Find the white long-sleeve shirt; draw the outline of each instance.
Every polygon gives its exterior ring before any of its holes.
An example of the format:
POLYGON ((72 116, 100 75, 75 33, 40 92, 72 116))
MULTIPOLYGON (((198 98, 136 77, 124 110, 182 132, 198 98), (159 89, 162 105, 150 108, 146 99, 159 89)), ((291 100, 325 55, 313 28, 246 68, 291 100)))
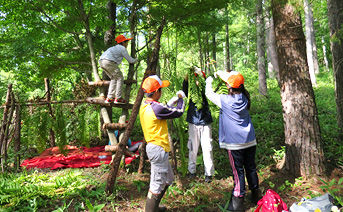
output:
POLYGON ((118 65, 121 64, 121 63, 124 57, 129 63, 136 63, 138 60, 131 57, 128 53, 126 49, 123 45, 117 45, 109 48, 101 55, 100 60, 104 59, 116 62, 118 65))

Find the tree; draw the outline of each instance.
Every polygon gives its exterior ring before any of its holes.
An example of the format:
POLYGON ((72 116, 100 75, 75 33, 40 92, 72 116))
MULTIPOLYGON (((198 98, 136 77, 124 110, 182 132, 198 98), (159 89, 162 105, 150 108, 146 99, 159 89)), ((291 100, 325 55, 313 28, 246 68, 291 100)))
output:
POLYGON ((231 69, 230 64, 230 50, 229 46, 230 48, 229 37, 229 21, 228 10, 226 6, 225 8, 225 20, 226 18, 225 23, 225 48, 226 52, 225 59, 225 70, 228 71, 231 69))
POLYGON ((290 0, 272 0, 272 7, 276 37, 281 86, 281 98, 283 109, 283 118, 285 126, 285 141, 286 145, 285 162, 285 168, 296 176, 320 175, 324 174, 325 169, 324 164, 324 157, 321 139, 320 129, 315 99, 308 70, 306 54, 305 36, 302 29, 302 25, 300 16, 296 10, 294 5, 292 5, 290 0))
POLYGON ((316 86, 316 78, 315 74, 319 72, 319 68, 317 56, 317 49, 315 39, 314 29, 313 18, 312 6, 310 4, 308 0, 304 0, 303 3, 304 3, 305 19, 306 38, 306 42, 307 56, 310 75, 312 84, 316 86))
POLYGON ((278 82, 280 88, 280 83, 278 59, 276 47, 275 34, 274 25, 274 21, 271 14, 270 13, 270 8, 269 8, 265 10, 267 14, 266 21, 266 36, 267 50, 268 68, 269 78, 276 78, 278 82))
POLYGON ((256 18, 257 38, 257 47, 258 61, 259 91, 260 95, 265 96, 267 95, 266 71, 265 62, 265 47, 264 28, 263 9, 262 4, 262 0, 257 0, 256 3, 256 18))
POLYGON ((334 77, 335 81, 335 93, 337 112, 337 118, 338 126, 340 130, 341 137, 343 137, 343 17, 342 13, 343 9, 343 2, 340 0, 327 0, 328 7, 329 25, 330 28, 331 44, 332 60, 334 77))

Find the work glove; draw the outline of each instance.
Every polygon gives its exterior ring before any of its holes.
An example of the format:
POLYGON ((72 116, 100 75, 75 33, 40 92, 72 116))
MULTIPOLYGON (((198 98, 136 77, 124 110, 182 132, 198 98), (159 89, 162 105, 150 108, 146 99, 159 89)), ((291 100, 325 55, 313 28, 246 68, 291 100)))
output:
POLYGON ((186 97, 185 93, 181 90, 179 90, 179 92, 178 90, 176 94, 178 98, 179 94, 181 94, 182 98, 185 98, 186 97))
POLYGON ((168 101, 167 105, 171 107, 175 105, 179 98, 177 97, 173 97, 168 101))
POLYGON ((203 76, 206 80, 206 76, 205 72, 203 72, 200 68, 196 67, 194 67, 194 72, 199 76, 203 76))
POLYGON ((195 66, 194 69, 194 71, 196 74, 201 76, 202 74, 202 73, 201 69, 195 66))
POLYGON ((212 84, 213 80, 213 78, 214 77, 211 76, 207 77, 207 78, 205 82, 207 83, 205 84, 212 84))
POLYGON ((224 71, 220 70, 219 70, 214 73, 214 77, 217 78, 223 75, 224 71))

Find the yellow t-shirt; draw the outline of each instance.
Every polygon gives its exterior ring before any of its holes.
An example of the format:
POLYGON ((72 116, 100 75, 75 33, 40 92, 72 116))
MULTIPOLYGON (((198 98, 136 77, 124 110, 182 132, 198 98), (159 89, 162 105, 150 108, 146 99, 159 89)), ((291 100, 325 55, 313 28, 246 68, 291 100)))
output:
POLYGON ((184 109, 184 103, 182 99, 178 99, 178 107, 171 107, 167 106, 155 101, 144 102, 140 108, 140 120, 146 142, 148 143, 152 143, 159 146, 163 147, 166 152, 170 152, 171 148, 170 147, 168 136, 168 127, 166 119, 177 118, 183 115, 184 109))

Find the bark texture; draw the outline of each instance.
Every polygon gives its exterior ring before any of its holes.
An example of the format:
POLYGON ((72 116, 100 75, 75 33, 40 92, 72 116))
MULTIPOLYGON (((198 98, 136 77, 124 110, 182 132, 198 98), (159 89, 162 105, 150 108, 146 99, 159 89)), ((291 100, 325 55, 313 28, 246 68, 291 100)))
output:
POLYGON ((274 22, 272 15, 271 16, 269 10, 266 10, 268 14, 268 25, 266 34, 267 40, 267 47, 268 65, 268 73, 273 72, 273 74, 270 74, 269 77, 272 78, 276 77, 278 82, 279 87, 281 86, 280 83, 279 69, 278 60, 277 50, 275 37, 274 22))
POLYGON ((272 0, 273 18, 274 18, 280 75, 281 87, 280 92, 281 92, 283 111, 283 117, 285 125, 285 144, 286 142, 285 168, 296 176, 320 175, 324 174, 325 169, 324 162, 324 156, 321 141, 321 137, 317 111, 313 90, 308 70, 306 54, 306 48, 305 37, 302 28, 301 18, 294 7, 288 0, 272 0))
POLYGON ((266 97, 267 93, 266 72, 265 61, 265 48, 264 27, 263 11, 262 4, 262 0, 257 0, 256 3, 256 18, 257 38, 257 44, 258 64, 258 68, 259 90, 259 94, 266 97))
POLYGON ((340 130, 341 138, 343 138, 343 27, 342 29, 343 21, 343 0, 327 0, 328 8, 329 24, 331 40, 331 46, 332 58, 333 70, 335 82, 335 93, 337 112, 337 118, 338 126, 340 130))
POLYGON ((112 2, 114 1, 109 0, 107 3, 107 7, 109 14, 108 18, 112 21, 112 23, 109 29, 105 32, 104 41, 105 47, 108 48, 111 46, 113 46, 115 42, 116 24, 116 3, 112 2))

